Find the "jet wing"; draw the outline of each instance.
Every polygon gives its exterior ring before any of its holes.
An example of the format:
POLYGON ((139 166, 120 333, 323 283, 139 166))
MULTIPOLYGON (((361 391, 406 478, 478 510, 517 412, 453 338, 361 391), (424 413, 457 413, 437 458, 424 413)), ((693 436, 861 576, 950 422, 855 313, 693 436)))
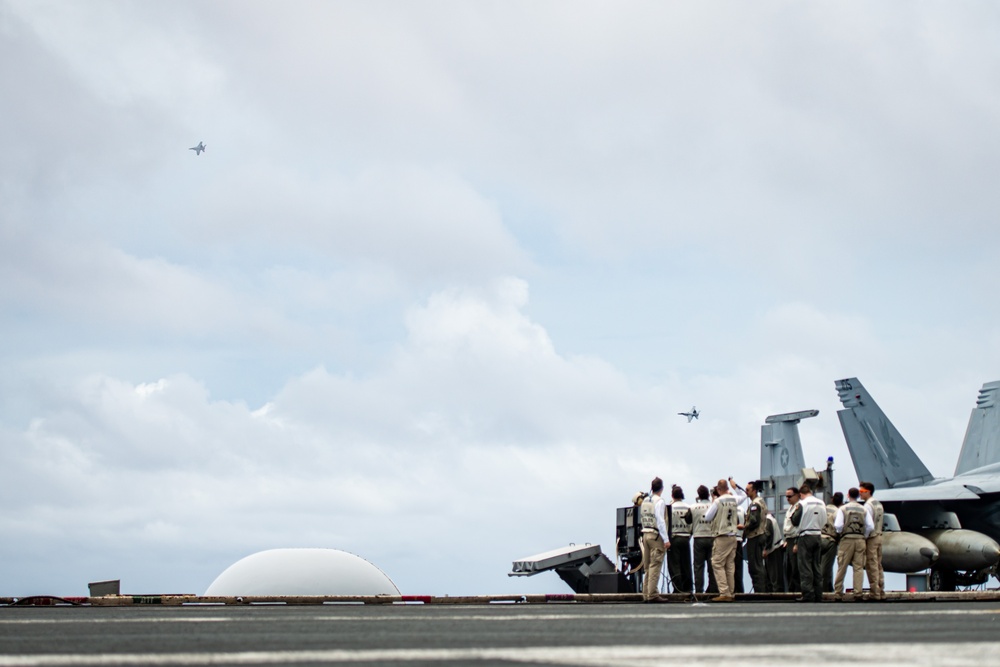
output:
POLYGON ((979 495, 992 494, 1000 493, 1000 474, 995 473, 988 475, 973 475, 966 477, 961 476, 954 478, 954 483, 959 483, 968 490, 979 495))
POLYGON ((978 493, 961 484, 950 482, 946 483, 933 485, 876 490, 874 497, 883 502, 905 502, 967 500, 976 500, 980 497, 978 493))

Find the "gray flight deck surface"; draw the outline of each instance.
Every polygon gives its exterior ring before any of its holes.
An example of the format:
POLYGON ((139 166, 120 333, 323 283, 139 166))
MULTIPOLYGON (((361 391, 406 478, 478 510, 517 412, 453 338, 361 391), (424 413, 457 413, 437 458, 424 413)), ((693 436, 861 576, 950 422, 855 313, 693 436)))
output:
POLYGON ((0 665, 120 665, 127 664, 202 665, 213 664, 456 665, 494 666, 501 665, 678 665, 737 664, 754 656, 764 664, 835 665, 863 662, 884 665, 996 665, 1000 651, 1000 602, 921 602, 792 604, 788 603, 684 604, 584 604, 448 606, 421 605, 361 606, 329 605, 306 607, 266 606, 0 608, 0 665))

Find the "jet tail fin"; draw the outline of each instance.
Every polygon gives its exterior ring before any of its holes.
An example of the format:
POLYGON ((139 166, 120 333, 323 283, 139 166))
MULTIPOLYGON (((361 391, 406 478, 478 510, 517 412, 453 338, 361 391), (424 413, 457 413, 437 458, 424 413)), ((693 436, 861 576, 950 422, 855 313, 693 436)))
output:
POLYGON ((835 385, 844 409, 837 412, 842 428, 859 480, 872 482, 878 488, 889 488, 910 483, 921 483, 931 480, 933 476, 882 411, 857 378, 850 378, 836 381, 835 385))
POLYGON ((972 411, 962 448, 955 471, 957 475, 988 465, 1000 462, 1000 411, 996 408, 1000 399, 1000 381, 985 383, 980 390, 976 407, 972 411))
POLYGON ((806 467, 798 427, 799 421, 819 415, 817 409, 798 412, 768 416, 765 423, 761 428, 761 462, 760 479, 765 480, 800 476, 802 469, 806 467))

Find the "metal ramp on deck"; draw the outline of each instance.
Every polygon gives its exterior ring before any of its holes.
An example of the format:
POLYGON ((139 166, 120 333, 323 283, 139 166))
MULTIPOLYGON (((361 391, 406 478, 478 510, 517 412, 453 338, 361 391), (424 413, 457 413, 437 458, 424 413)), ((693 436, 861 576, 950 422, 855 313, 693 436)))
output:
POLYGON ((553 570, 577 593, 618 592, 618 575, 615 565, 602 551, 599 545, 570 545, 565 547, 516 560, 512 563, 512 570, 507 576, 529 576, 553 570))

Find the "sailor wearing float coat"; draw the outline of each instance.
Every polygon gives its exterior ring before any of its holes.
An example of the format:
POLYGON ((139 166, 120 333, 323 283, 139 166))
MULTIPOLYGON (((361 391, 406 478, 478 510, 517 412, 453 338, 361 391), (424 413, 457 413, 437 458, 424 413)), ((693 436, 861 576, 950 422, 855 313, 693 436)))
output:
POLYGON ((882 540, 884 513, 882 504, 872 497, 875 490, 874 485, 869 482, 861 482, 859 485, 860 497, 863 502, 866 513, 871 517, 874 527, 866 541, 865 569, 868 575, 872 600, 882 601, 886 600, 884 589, 884 574, 882 562, 882 540))
POLYGON ((664 482, 657 476, 652 482, 651 487, 652 496, 645 499, 640 508, 640 517, 642 528, 642 548, 643 560, 642 564, 644 575, 643 596, 644 602, 663 602, 667 600, 659 595, 658 587, 665 551, 669 546, 668 530, 664 515, 665 504, 661 496, 664 482))
POLYGON ((751 502, 746 512, 746 517, 744 523, 744 533, 746 540, 747 561, 754 592, 762 593, 768 590, 764 558, 764 552, 772 543, 765 539, 765 531, 767 527, 767 507, 763 499, 758 494, 757 488, 760 482, 752 481, 747 484, 746 491, 751 502))
POLYGON ((735 584, 735 566, 736 544, 739 539, 737 499, 731 495, 726 480, 719 480, 717 488, 719 495, 706 512, 705 519, 711 522, 714 539, 713 547, 712 564, 720 595, 712 600, 716 602, 730 602, 734 600, 735 584))
POLYGON ((743 507, 749 503, 749 498, 744 489, 737 484, 731 476, 728 480, 730 489, 737 501, 737 539, 734 560, 734 593, 744 593, 744 553, 743 544, 746 513, 743 507))
POLYGON ((685 593, 692 593, 692 568, 690 539, 692 532, 692 512, 690 508, 684 501, 684 494, 682 488, 675 485, 672 489, 672 501, 669 506, 670 518, 668 525, 669 538, 671 546, 667 552, 667 562, 668 570, 673 587, 675 591, 685 593))
POLYGON ((821 533, 827 518, 825 503, 813 495, 811 489, 806 483, 799 488, 801 501, 790 519, 792 524, 798 527, 798 535, 796 547, 802 591, 801 601, 822 602, 821 533))
POLYGON ((790 486, 785 493, 785 498, 789 506, 786 511, 783 524, 783 533, 786 546, 785 550, 787 587, 788 592, 800 592, 801 588, 796 546, 798 534, 798 527, 792 524, 791 518, 797 509, 800 501, 799 489, 790 486))
POLYGON ((838 509, 834 523, 835 529, 840 536, 837 557, 838 565, 835 583, 835 599, 842 600, 847 565, 851 565, 853 573, 853 600, 860 601, 863 588, 865 563, 866 540, 875 527, 871 516, 858 501, 860 489, 852 488, 848 491, 849 502, 838 509))
POLYGON ((821 565, 823 580, 822 592, 834 592, 834 563, 837 551, 838 536, 834 524, 837 511, 843 503, 843 493, 837 492, 832 495, 831 503, 826 505, 827 521, 821 534, 821 565))
POLYGON ((696 502, 691 506, 692 520, 692 536, 695 592, 700 593, 718 593, 714 572, 711 565, 711 560, 713 541, 710 522, 705 519, 705 515, 711 504, 708 487, 701 485, 698 489, 698 496, 696 502), (707 570, 707 588, 705 574, 707 570))
POLYGON ((775 518, 769 511, 766 515, 766 524, 763 538, 767 546, 763 552, 766 569, 766 584, 765 591, 770 593, 779 592, 784 592, 784 560, 785 544, 775 518))

